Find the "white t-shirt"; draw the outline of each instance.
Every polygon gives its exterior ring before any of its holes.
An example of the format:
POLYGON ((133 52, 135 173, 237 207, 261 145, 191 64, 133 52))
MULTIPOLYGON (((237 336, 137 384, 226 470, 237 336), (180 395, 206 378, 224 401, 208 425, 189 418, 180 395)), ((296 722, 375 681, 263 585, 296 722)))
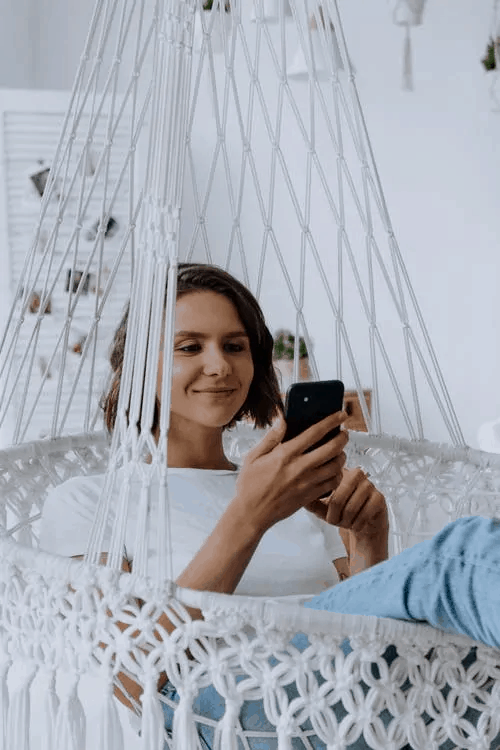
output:
MULTIPOLYGON (((276 524, 265 533, 235 591, 236 594, 277 597, 313 595, 340 582, 332 561, 347 555, 337 528, 326 523, 305 509, 301 509, 292 516, 276 524)), ((236 494, 238 471, 185 468, 168 468, 168 474, 173 570, 174 581, 194 557, 215 527, 218 520, 236 494)), ((74 477, 50 491, 45 501, 41 523, 40 548, 64 556, 84 555, 105 478, 104 474, 99 475, 74 477)), ((135 542, 135 520, 133 506, 127 520, 124 555, 133 562, 135 542)), ((152 538, 148 543, 148 572, 153 575, 156 552, 152 538)), ((111 507, 116 506, 120 485, 118 480, 115 491, 111 507)), ((141 487, 137 484, 137 498, 141 487)), ((107 551, 105 543, 102 552, 107 551)))

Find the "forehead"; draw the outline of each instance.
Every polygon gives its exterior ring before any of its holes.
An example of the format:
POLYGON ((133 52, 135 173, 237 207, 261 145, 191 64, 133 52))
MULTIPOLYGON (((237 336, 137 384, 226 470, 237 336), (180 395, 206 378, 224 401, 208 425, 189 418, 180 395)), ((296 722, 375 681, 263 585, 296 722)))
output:
POLYGON ((231 300, 220 294, 205 291, 191 293, 183 296, 177 300, 175 318, 175 335, 184 335, 195 332, 200 334, 211 335, 218 333, 225 335, 246 334, 245 329, 237 310, 231 300))

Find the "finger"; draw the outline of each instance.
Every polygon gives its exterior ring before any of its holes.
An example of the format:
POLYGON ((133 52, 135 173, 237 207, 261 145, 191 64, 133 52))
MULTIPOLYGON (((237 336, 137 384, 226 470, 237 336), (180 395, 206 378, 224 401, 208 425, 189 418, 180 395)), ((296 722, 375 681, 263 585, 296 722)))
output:
POLYGON ((342 483, 338 490, 335 493, 329 505, 327 516, 327 522, 340 526, 347 529, 351 528, 368 500, 372 491, 374 490, 373 485, 365 478, 360 482, 353 486, 352 480, 347 484, 342 483))
POLYGON ((342 480, 342 470, 346 460, 346 456, 344 452, 338 456, 331 460, 326 464, 321 467, 320 473, 324 478, 314 486, 314 492, 317 497, 305 506, 309 510, 324 519, 326 518, 327 507, 330 497, 340 484, 342 480))
POLYGON ((250 451, 248 453, 248 460, 252 461, 259 457, 272 451, 277 445, 281 443, 286 431, 286 422, 283 415, 280 413, 274 422, 270 430, 265 435, 261 441, 250 451))
POLYGON ((312 452, 308 455, 314 455, 317 462, 319 458, 318 467, 328 463, 338 457, 345 455, 344 450, 349 440, 349 436, 347 431, 342 431, 328 443, 312 452))
POLYGON ((367 479, 367 476, 360 467, 353 468, 355 469, 344 468, 342 484, 337 494, 341 500, 345 500, 352 495, 359 484, 367 479))
POLYGON ((344 450, 348 441, 348 436, 347 432, 343 431, 324 445, 317 448, 301 457, 304 461, 304 465, 300 469, 304 471, 322 469, 327 469, 326 479, 329 480, 331 473, 328 469, 336 459, 340 458, 343 465, 345 455, 344 450))
POLYGON ((378 490, 374 489, 370 494, 370 496, 362 511, 353 522, 352 531, 358 534, 365 534, 367 535, 374 534, 379 531, 382 525, 384 526, 388 525, 388 521, 387 508, 384 496, 378 490))
MULTIPOLYGON (((324 419, 309 428, 288 442, 283 444, 292 455, 302 455, 306 449, 310 447, 320 440, 332 430, 342 425, 348 417, 345 411, 341 411, 328 416, 324 419)), ((338 437, 344 433, 341 431, 338 437)), ((327 444, 321 448, 326 448, 327 444)), ((339 444, 343 443, 342 439, 339 444)), ((328 449, 326 452, 328 456, 328 449)))
POLYGON ((321 470, 326 472, 325 479, 321 482, 320 489, 322 489, 322 495, 326 491, 333 492, 339 488, 343 480, 343 468, 346 462, 346 455, 344 451, 341 454, 322 466, 321 470))
POLYGON ((341 521, 344 526, 354 531, 365 523, 371 496, 374 489, 368 479, 363 479, 357 486, 345 505, 342 514, 341 521))
POLYGON ((327 510, 328 506, 326 501, 318 499, 313 501, 305 506, 307 510, 311 512, 323 520, 326 521, 327 510))

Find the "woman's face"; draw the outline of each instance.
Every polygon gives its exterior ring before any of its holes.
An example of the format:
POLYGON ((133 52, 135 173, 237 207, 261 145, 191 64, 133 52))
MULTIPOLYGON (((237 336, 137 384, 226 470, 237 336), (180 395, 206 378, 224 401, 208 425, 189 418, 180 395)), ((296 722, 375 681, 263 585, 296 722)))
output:
MULTIPOLYGON (((248 336, 233 303, 223 295, 208 291, 196 291, 182 296, 176 303, 171 405, 171 425, 174 418, 211 427, 222 427, 229 422, 245 402, 253 379, 254 369, 248 336), (231 392, 217 393, 218 389, 231 389, 231 392)), ((157 390, 160 400, 163 371, 163 352, 161 352, 158 373, 157 390)))

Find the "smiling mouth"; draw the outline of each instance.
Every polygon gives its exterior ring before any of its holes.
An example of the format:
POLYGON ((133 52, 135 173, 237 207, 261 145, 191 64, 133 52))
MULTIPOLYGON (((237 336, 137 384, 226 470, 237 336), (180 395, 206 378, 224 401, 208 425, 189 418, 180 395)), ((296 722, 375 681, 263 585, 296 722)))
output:
POLYGON ((233 393, 237 389, 232 389, 230 390, 206 391, 195 391, 198 393, 211 395, 216 396, 228 396, 233 393))

